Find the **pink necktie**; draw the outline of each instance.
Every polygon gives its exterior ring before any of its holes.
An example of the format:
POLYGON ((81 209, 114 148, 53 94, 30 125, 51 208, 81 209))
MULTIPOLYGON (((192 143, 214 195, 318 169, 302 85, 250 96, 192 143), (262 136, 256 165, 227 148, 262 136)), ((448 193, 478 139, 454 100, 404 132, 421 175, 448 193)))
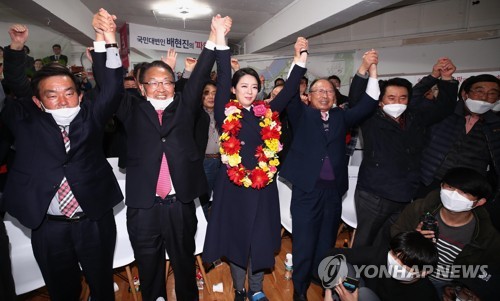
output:
MULTIPOLYGON (((160 196, 161 198, 165 198, 171 190, 171 182, 168 164, 167 161, 165 154, 163 153, 161 165, 157 183, 156 194, 160 196)), ((159 118, 160 126, 162 123, 162 118, 163 110, 157 110, 158 118, 159 118)))
POLYGON ((321 111, 321 117, 323 121, 328 121, 328 117, 329 117, 327 112, 325 112, 321 111))
MULTIPOLYGON (((66 216, 71 218, 75 213, 75 212, 79 206, 78 202, 74 196, 68 183, 66 177, 64 177, 57 192, 58 196, 59 204, 59 208, 61 212, 66 216)), ((70 142, 67 131, 64 126, 60 126, 64 144, 65 146, 66 152, 68 152, 70 148, 70 142)))

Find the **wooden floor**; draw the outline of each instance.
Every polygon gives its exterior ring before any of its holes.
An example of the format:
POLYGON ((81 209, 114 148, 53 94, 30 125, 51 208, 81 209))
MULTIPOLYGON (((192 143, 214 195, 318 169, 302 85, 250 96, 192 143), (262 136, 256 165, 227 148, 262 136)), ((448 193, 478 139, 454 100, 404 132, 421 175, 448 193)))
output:
MULTIPOLYGON (((276 258, 275 273, 276 281, 271 273, 266 274, 264 280, 264 291, 269 300, 274 301, 291 301, 293 294, 293 281, 284 279, 284 261, 286 253, 290 253, 292 248, 292 237, 285 232, 282 239, 282 243, 280 252, 276 258)), ((200 292, 200 300, 207 301, 230 301, 234 300, 234 296, 229 267, 226 262, 215 268, 207 274, 211 284, 223 283, 223 293, 213 293, 209 294, 205 286, 200 292)), ((123 269, 116 269, 115 280, 119 288, 115 295, 115 300, 122 301, 133 301, 133 297, 130 292, 125 270, 123 269)), ((45 301, 50 299, 44 287, 32 292, 19 296, 17 300, 28 301, 45 301)), ((308 293, 308 300, 313 301, 317 301, 322 300, 322 287, 311 283, 308 293)), ((176 301, 174 286, 175 277, 171 272, 167 281, 167 295, 169 301, 176 301)), ((339 236, 337 240, 337 247, 341 247, 344 243, 344 239, 348 238, 349 232, 344 230, 339 236)), ((137 277, 138 273, 136 266, 132 263, 132 274, 137 277)), ((137 300, 142 301, 141 295, 139 291, 137 300)))

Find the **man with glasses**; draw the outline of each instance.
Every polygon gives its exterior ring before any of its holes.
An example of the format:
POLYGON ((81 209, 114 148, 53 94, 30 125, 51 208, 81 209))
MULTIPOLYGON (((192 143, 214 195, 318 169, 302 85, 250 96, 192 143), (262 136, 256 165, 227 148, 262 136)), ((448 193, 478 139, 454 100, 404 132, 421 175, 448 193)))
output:
MULTIPOLYGON (((421 186, 417 197, 425 197, 426 193, 434 189, 438 188, 443 176, 450 168, 459 167, 466 167, 474 169, 483 175, 486 175, 496 183, 495 194, 495 200, 489 206, 490 215, 499 216, 499 209, 491 209, 498 206, 500 191, 499 179, 500 173, 500 119, 491 109, 499 99, 500 89, 500 79, 487 73, 467 78, 462 84, 459 91, 459 100, 456 105, 454 113, 433 127, 429 136, 429 142, 422 155, 421 176, 421 186)), ((492 218, 498 230, 500 222, 498 218, 492 218)))
POLYGON ((293 237, 293 248, 294 270, 293 276, 294 290, 294 300, 307 300, 307 291, 313 275, 317 275, 317 268, 327 251, 334 246, 341 215, 341 199, 348 187, 347 165, 345 153, 345 138, 347 130, 370 114, 376 108, 378 96, 380 92, 378 88, 376 66, 378 59, 377 53, 374 51, 364 56, 362 64, 370 76, 366 90, 358 105, 349 110, 344 110, 338 107, 332 108, 336 100, 334 87, 331 82, 326 79, 319 79, 312 82, 308 95, 310 104, 306 105, 300 100, 298 95, 290 102, 287 111, 294 135, 293 140, 280 174, 293 184, 291 206, 293 237))
MULTIPOLYGON (((207 182, 203 168, 204 155, 195 140, 195 124, 200 112, 200 96, 215 61, 214 46, 215 34, 211 33, 209 40, 199 57, 196 65, 189 79, 185 84, 182 93, 175 93, 174 73, 171 67, 162 61, 155 61, 146 64, 141 68, 139 78, 139 88, 144 98, 124 98, 116 114, 124 125, 127 135, 127 171, 126 186, 127 228, 140 274, 142 298, 147 301, 166 300, 165 269, 165 252, 168 253, 175 276, 175 291, 178 300, 199 300, 196 282, 194 252, 196 247, 194 238, 197 228, 197 220, 193 200, 207 191, 207 182)), ((226 21, 230 27, 231 20, 227 17, 226 21)))

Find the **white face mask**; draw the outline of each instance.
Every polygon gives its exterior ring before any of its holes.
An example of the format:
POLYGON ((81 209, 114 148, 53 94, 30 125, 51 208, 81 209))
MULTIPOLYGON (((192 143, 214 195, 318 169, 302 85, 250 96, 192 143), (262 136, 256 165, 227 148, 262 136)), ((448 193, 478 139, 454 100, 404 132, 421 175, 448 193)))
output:
POLYGON ((42 106, 47 113, 51 114, 53 118, 56 122, 59 125, 66 126, 70 124, 74 119, 80 111, 80 107, 79 103, 78 106, 70 108, 65 108, 50 110, 52 109, 47 109, 42 105, 42 106))
POLYGON ((471 113, 482 114, 492 109, 495 104, 489 103, 485 101, 477 100, 475 100, 468 98, 465 100, 465 104, 471 113))
POLYGON ((391 251, 389 251, 387 257, 387 262, 388 272, 390 273, 391 277, 397 280, 405 282, 411 281, 415 279, 417 275, 413 272, 408 271, 404 266, 400 264, 395 260, 391 254, 391 251))
POLYGON ((157 110, 163 110, 170 104, 173 99, 174 98, 169 98, 165 100, 160 100, 149 97, 147 97, 147 100, 152 104, 156 111, 157 110))
POLYGON ((500 110, 500 100, 496 102, 495 102, 493 107, 490 109, 495 112, 499 112, 500 110))
POLYGON ((462 212, 469 211, 474 207, 474 202, 469 200, 464 196, 460 194, 457 190, 451 191, 453 190, 444 189, 442 188, 440 192, 440 196, 443 206, 447 209, 453 212, 462 212))
POLYGON ((406 110, 407 106, 408 105, 402 104, 387 104, 382 107, 382 108, 384 112, 394 118, 397 118, 406 110))

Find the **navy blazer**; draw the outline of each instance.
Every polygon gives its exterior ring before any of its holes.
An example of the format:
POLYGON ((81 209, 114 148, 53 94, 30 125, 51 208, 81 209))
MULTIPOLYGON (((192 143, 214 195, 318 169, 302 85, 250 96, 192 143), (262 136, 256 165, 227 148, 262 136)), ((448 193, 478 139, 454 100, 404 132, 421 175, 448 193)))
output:
POLYGON ((195 123, 200 113, 201 96, 204 85, 209 79, 210 72, 215 61, 214 51, 205 48, 201 54, 190 78, 186 83, 182 93, 176 93, 173 102, 164 110, 162 118, 162 125, 160 126, 158 115, 151 103, 146 100, 128 96, 124 98, 116 114, 123 123, 127 133, 127 150, 126 205, 133 208, 151 208, 154 204, 157 182, 163 154, 166 154, 169 170, 178 200, 187 203, 206 192, 208 187, 203 167, 204 153, 198 145, 195 130, 195 123))
POLYGON ((350 109, 346 110, 336 107, 329 110, 329 131, 325 137, 320 111, 304 104, 298 99, 294 99, 287 108, 294 135, 290 150, 281 170, 280 175, 305 192, 313 191, 318 180, 325 156, 329 157, 334 171, 336 187, 341 196, 348 190, 347 158, 345 147, 345 140, 347 129, 360 122, 372 112, 379 103, 365 93, 359 104, 350 109))
POLYGON ((23 64, 25 55, 23 51, 13 51, 8 46, 5 50, 5 77, 16 84, 13 89, 19 100, 9 99, 2 114, 2 119, 14 135, 15 159, 9 172, 4 194, 4 209, 26 226, 33 229, 37 228, 42 222, 63 178, 65 176, 84 213, 91 219, 97 220, 122 200, 123 196, 112 170, 105 157, 102 146, 103 129, 106 122, 112 115, 119 103, 123 89, 122 76, 122 68, 110 69, 105 67, 106 53, 93 53, 94 65, 105 75, 106 85, 102 85, 94 99, 84 99, 81 104, 81 110, 71 123, 69 129, 69 136, 71 145, 70 152, 66 152, 60 129, 50 114, 42 111, 34 103, 31 98, 32 93, 25 75, 23 64))

